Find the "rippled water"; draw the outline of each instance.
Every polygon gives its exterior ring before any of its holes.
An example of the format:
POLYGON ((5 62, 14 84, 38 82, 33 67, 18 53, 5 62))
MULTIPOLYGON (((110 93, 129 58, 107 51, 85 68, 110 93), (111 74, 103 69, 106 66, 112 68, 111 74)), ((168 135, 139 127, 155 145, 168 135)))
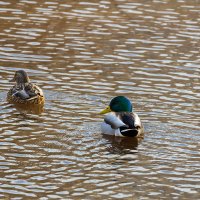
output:
POLYGON ((48 1, 37 1, 22 0, 18 1, 0 1, 0 100, 0 199, 148 199, 200 199, 200 161, 199 156, 200 126, 200 57, 199 53, 200 29, 200 20, 199 16, 200 4, 198 0, 156 1, 117 0, 103 1, 60 1, 56 0, 48 1), (101 135, 99 125, 103 118, 97 113, 106 106, 111 98, 119 94, 127 96, 132 100, 135 110, 140 116, 144 124, 146 132, 144 141, 135 141, 124 139, 106 137, 101 135), (32 81, 42 87, 46 96, 45 111, 40 115, 28 113, 19 110, 5 102, 6 94, 11 85, 8 81, 17 69, 26 69, 32 81))

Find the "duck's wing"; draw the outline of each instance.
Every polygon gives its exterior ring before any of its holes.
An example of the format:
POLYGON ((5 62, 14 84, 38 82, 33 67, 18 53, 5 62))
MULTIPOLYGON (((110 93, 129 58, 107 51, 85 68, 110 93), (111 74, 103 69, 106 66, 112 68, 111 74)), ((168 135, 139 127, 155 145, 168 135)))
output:
POLYGON ((13 86, 9 92, 9 94, 10 94, 15 97, 19 98, 23 100, 31 100, 38 97, 38 95, 43 97, 44 95, 42 90, 36 85, 32 83, 28 83, 24 85, 17 85, 13 86))
POLYGON ((30 98, 30 96, 23 90, 19 90, 21 91, 17 91, 11 95, 21 99, 25 100, 30 98))
POLYGON ((115 115, 113 114, 107 114, 104 119, 104 122, 109 125, 110 125, 112 129, 119 129, 117 128, 122 127, 125 126, 126 128, 126 124, 119 118, 115 115))
POLYGON ((126 124, 126 128, 125 126, 120 127, 120 131, 122 135, 126 136, 133 137, 137 136, 140 131, 142 128, 142 124, 140 120, 140 119, 136 113, 122 113, 118 115, 120 116, 119 117, 124 124, 126 124))
POLYGON ((15 97, 25 100, 31 97, 29 95, 22 86, 18 86, 16 85, 14 86, 10 89, 10 90, 8 94, 9 95, 13 97, 15 97))
POLYGON ((25 89, 26 93, 30 96, 31 100, 32 98, 36 98, 39 94, 39 96, 44 96, 43 91, 36 85, 32 83, 28 83, 25 87, 25 89))

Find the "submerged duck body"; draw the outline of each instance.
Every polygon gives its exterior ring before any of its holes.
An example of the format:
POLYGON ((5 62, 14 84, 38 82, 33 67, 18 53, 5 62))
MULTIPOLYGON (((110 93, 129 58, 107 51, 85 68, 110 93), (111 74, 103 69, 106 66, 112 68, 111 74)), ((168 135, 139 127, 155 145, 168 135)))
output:
POLYGON ((9 82, 15 82, 15 84, 9 91, 7 95, 7 100, 9 103, 26 104, 40 104, 38 105, 44 104, 44 95, 42 90, 36 85, 30 82, 30 80, 27 74, 24 70, 18 70, 20 71, 16 71, 16 72, 13 79, 9 82))
POLYGON ((130 101, 126 97, 122 96, 119 96, 112 99, 109 106, 99 114, 107 114, 104 119, 104 121, 101 125, 101 130, 103 134, 105 134, 119 136, 124 137, 122 136, 129 137, 142 137, 144 132, 144 130, 140 119, 138 115, 137 114, 132 112, 132 105, 130 101))

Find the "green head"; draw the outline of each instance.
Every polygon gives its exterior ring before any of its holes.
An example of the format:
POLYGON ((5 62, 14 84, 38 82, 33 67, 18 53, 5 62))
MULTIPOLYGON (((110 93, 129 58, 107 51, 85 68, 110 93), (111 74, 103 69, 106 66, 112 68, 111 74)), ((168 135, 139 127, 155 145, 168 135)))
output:
POLYGON ((99 114, 104 114, 110 112, 132 112, 132 105, 129 99, 123 96, 118 96, 114 98, 113 98, 110 103, 108 107, 99 114))

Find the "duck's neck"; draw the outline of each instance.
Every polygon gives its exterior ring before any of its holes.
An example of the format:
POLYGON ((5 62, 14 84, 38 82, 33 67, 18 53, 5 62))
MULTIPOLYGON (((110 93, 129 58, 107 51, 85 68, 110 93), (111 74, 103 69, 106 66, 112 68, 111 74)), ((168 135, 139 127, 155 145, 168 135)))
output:
POLYGON ((118 116, 123 115, 129 113, 133 113, 131 112, 115 112, 115 115, 118 116))
POLYGON ((28 84, 28 82, 24 83, 25 82, 21 83, 23 82, 17 82, 16 84, 17 88, 24 89, 28 84))
POLYGON ((25 85, 29 83, 30 81, 29 77, 27 75, 25 76, 18 76, 20 77, 17 76, 15 80, 18 86, 19 85, 25 85))

